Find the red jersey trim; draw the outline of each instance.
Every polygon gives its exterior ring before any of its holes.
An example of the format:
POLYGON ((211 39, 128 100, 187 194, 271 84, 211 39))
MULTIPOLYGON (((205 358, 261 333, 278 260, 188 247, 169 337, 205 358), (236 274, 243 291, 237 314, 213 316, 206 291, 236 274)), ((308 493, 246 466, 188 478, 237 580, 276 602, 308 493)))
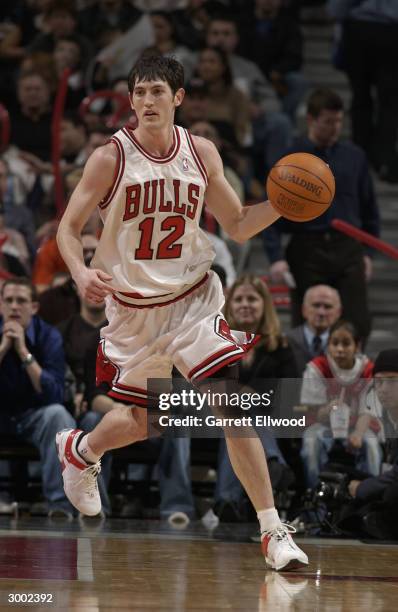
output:
POLYGON ((153 163, 157 163, 162 164, 168 163, 173 160, 176 156, 180 148, 180 135, 178 130, 176 126, 173 126, 173 143, 172 148, 170 153, 165 156, 154 156, 145 149, 139 142, 134 135, 133 131, 125 127, 121 131, 127 136, 139 152, 153 163))
POLYGON ((198 153, 193 140, 192 136, 189 131, 185 129, 188 145, 195 162, 202 177, 206 185, 208 185, 208 176, 206 168, 198 153))
POLYGON ((124 172, 125 164, 125 156, 123 146, 119 139, 115 135, 109 140, 116 145, 116 149, 118 153, 118 157, 117 164, 115 171, 113 182, 107 194, 103 200, 98 205, 101 210, 104 210, 108 206, 115 194, 119 186, 122 177, 124 172))
POLYGON ((119 298, 114 294, 112 294, 113 299, 122 305, 131 308, 143 309, 144 308, 152 308, 164 306, 174 303, 180 300, 188 295, 197 289, 202 285, 208 280, 208 272, 199 282, 194 285, 189 289, 180 295, 173 299, 163 302, 158 302, 151 304, 135 304, 126 302, 119 298))

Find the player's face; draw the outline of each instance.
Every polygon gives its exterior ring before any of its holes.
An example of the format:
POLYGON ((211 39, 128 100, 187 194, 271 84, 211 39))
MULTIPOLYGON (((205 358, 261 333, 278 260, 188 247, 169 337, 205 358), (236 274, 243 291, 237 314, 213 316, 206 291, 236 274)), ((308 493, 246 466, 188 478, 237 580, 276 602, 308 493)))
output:
POLYGON ((139 125, 148 128, 157 128, 173 123, 175 108, 181 104, 184 96, 184 89, 179 89, 174 95, 167 81, 156 80, 158 81, 141 81, 136 83, 133 91, 130 95, 131 104, 137 115, 139 125))
POLYGON ((374 381, 376 392, 381 403, 384 408, 398 412, 398 372, 378 372, 374 377, 374 381))
POLYGON ((339 367, 343 369, 351 369, 354 365, 355 357, 358 347, 354 339, 349 331, 343 328, 340 328, 331 335, 328 345, 328 351, 331 356, 339 367))
POLYGON ((256 331, 262 319, 264 311, 264 303, 262 298, 258 292, 249 284, 244 284, 237 287, 234 292, 230 302, 230 312, 237 325, 248 330, 256 331))
POLYGON ((340 317, 341 311, 340 301, 335 293, 326 289, 314 289, 308 293, 308 294, 303 306, 303 316, 310 328, 317 333, 322 333, 331 327, 338 319, 340 317))
POLYGON ((336 143, 340 136, 343 124, 343 119, 344 115, 343 111, 324 110, 316 117, 309 115, 307 117, 310 138, 312 138, 319 146, 326 147, 331 146, 336 143))
POLYGON ((1 311, 5 323, 9 321, 16 321, 25 329, 27 328, 33 315, 36 314, 38 307, 38 302, 33 302, 29 287, 17 285, 9 284, 4 289, 3 295, 1 299, 1 311))

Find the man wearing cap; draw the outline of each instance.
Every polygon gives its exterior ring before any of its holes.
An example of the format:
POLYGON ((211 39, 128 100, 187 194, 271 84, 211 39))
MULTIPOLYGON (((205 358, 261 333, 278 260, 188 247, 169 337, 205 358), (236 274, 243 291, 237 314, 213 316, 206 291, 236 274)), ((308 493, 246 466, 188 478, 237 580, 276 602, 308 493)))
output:
POLYGON ((385 441, 385 462, 383 466, 383 472, 380 476, 368 478, 362 481, 353 480, 348 484, 349 491, 359 509, 359 514, 362 518, 362 530, 373 537, 380 539, 398 538, 398 527, 396 519, 396 513, 398 506, 398 348, 381 351, 375 362, 373 374, 373 383, 362 399, 361 412, 369 411, 380 419, 383 437, 385 441))

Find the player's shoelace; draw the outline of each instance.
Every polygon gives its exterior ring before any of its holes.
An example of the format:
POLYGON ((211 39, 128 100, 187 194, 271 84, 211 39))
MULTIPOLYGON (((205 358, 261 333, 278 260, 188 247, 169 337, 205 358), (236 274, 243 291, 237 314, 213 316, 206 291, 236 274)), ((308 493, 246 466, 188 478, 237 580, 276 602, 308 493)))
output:
POLYGON ((264 531, 261 535, 271 538, 275 538, 278 541, 288 540, 288 533, 296 533, 296 528, 292 525, 288 523, 281 523, 278 527, 268 530, 264 531))
POLYGON ((89 466, 82 471, 82 475, 80 479, 75 483, 75 487, 83 483, 85 487, 86 492, 90 494, 95 493, 97 486, 97 477, 101 470, 101 464, 100 460, 94 464, 89 466))

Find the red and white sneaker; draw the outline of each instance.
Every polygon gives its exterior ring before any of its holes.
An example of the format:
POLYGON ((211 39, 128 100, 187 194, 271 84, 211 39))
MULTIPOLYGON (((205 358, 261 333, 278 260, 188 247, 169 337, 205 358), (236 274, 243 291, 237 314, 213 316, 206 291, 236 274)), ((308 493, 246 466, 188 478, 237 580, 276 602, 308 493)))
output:
POLYGON ((101 501, 98 488, 97 477, 101 470, 101 465, 99 460, 96 464, 89 464, 84 461, 77 452, 76 447, 76 443, 82 431, 77 429, 62 430, 56 434, 56 444, 58 456, 61 463, 64 485, 64 489, 67 497, 74 507, 80 512, 85 515, 94 516, 101 512, 101 501))
POLYGON ((281 523, 279 526, 271 530, 263 532, 261 538, 261 544, 267 567, 277 570, 282 570, 286 571, 300 568, 308 565, 308 557, 294 542, 290 534, 296 531, 294 527, 288 524, 281 523))

